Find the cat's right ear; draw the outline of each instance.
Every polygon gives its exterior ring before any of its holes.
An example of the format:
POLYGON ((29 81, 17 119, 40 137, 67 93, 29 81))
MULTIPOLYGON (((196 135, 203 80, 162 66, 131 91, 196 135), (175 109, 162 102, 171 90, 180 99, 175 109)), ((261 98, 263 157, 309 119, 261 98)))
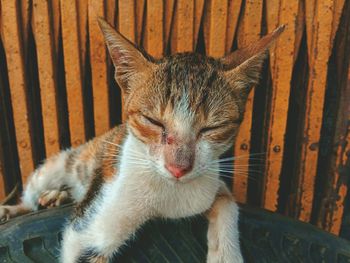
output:
POLYGON ((115 78, 118 84, 124 92, 129 93, 133 87, 144 82, 154 69, 157 66, 149 60, 141 51, 137 49, 133 43, 128 40, 114 29, 108 22, 101 18, 98 18, 99 25, 103 33, 111 58, 115 67, 115 78))

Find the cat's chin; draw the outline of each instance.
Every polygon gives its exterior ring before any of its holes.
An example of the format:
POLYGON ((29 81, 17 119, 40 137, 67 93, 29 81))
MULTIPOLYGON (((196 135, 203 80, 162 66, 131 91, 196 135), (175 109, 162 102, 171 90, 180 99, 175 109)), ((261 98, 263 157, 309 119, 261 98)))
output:
POLYGON ((165 176, 164 179, 168 182, 172 184, 183 184, 190 183, 197 179, 199 177, 189 177, 185 176, 180 178, 170 177, 165 176))

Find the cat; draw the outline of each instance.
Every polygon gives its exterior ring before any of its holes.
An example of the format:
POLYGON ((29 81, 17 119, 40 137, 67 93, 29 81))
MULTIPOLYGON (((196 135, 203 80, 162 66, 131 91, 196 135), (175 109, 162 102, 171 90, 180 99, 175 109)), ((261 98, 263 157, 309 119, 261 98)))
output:
POLYGON ((115 79, 123 91, 126 122, 103 135, 73 149, 66 150, 48 159, 33 172, 24 190, 21 203, 16 206, 0 206, 0 218, 4 220, 38 209, 38 205, 52 208, 70 200, 77 202, 75 211, 63 234, 61 261, 65 263, 80 262, 87 257, 90 262, 107 262, 140 226, 150 219, 157 217, 166 218, 182 218, 204 213, 209 221, 207 263, 238 263, 243 262, 239 241, 238 223, 239 211, 230 191, 219 178, 220 156, 232 146, 243 118, 247 98, 251 87, 258 83, 264 60, 272 43, 284 31, 284 25, 247 47, 236 51, 220 59, 216 59, 193 53, 182 53, 156 60, 139 49, 111 27, 105 20, 99 18, 99 24, 104 36, 115 69, 115 79))

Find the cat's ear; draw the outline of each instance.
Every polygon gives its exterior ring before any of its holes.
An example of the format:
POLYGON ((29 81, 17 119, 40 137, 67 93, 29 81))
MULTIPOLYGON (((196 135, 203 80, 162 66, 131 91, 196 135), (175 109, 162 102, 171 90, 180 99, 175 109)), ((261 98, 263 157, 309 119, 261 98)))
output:
POLYGON ((144 82, 154 69, 157 66, 149 60, 134 44, 128 40, 114 29, 111 25, 102 18, 98 18, 99 25, 103 33, 111 58, 113 63, 115 67, 115 78, 119 86, 127 93, 136 85, 144 82))
POLYGON ((238 50, 220 59, 220 61, 224 67, 224 74, 228 81, 232 83, 232 87, 236 89, 245 97, 247 96, 251 88, 255 84, 257 84, 260 78, 263 64, 264 61, 267 56, 269 48, 284 30, 285 26, 283 25, 276 29, 276 30, 260 39, 259 41, 255 42, 244 48, 238 50))

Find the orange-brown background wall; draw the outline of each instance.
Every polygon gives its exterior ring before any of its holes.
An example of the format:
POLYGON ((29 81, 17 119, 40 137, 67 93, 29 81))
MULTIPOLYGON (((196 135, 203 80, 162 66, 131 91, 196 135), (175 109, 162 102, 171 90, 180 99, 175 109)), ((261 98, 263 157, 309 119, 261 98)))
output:
POLYGON ((345 0, 121 0, 2 0, 0 20, 1 35, 0 48, 0 198, 4 198, 17 183, 20 187, 25 183, 32 170, 45 158, 71 145, 75 146, 121 122, 122 116, 120 92, 113 80, 113 71, 96 19, 97 15, 104 17, 129 39, 139 45, 156 58, 177 52, 196 51, 215 57, 219 57, 255 41, 281 24, 286 24, 287 28, 270 53, 261 83, 249 97, 244 120, 235 146, 231 152, 238 156, 233 165, 236 172, 231 181, 233 191, 238 201, 260 206, 309 222, 336 234, 340 231, 347 191, 347 179, 349 175, 350 137, 350 80, 349 62, 350 44, 350 3, 345 0))

